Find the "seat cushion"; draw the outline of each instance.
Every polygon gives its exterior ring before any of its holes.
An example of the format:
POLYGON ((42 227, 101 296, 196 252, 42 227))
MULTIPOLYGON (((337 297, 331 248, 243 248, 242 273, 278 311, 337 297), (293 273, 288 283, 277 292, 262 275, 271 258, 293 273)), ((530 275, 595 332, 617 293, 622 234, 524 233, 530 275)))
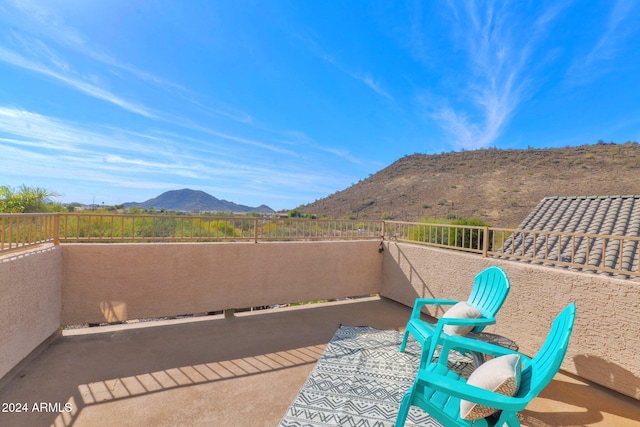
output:
MULTIPOLYGON (((465 301, 460 301, 447 310, 442 317, 445 318, 478 318, 482 315, 480 311, 470 305, 465 301)), ((444 332, 450 335, 465 335, 473 329, 473 326, 444 325, 443 330, 444 332)))
MULTIPOLYGON (((516 394, 520 385, 521 367, 521 363, 520 356, 516 354, 509 354, 492 359, 479 366, 468 378, 467 384, 506 395, 512 396, 516 394)), ((460 400, 460 417, 466 420, 474 420, 486 417, 498 411, 498 409, 485 406, 464 400, 460 400)))

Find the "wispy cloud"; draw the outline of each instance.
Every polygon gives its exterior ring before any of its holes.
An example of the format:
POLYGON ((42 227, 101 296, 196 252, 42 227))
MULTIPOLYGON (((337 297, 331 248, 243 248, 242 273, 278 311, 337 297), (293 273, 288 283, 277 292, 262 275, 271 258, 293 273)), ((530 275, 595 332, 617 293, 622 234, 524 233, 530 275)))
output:
MULTIPOLYGON (((45 154, 53 162, 58 162, 62 165, 74 165, 78 168, 105 172, 126 171, 141 173, 174 175, 196 177, 198 171, 211 175, 224 174, 235 175, 237 170, 243 169, 242 164, 228 163, 228 167, 221 167, 220 157, 212 157, 210 161, 192 152, 188 145, 181 143, 181 137, 176 135, 175 138, 158 138, 151 135, 92 125, 81 125, 15 108, 0 107, 0 136, 7 135, 0 139, 7 146, 23 150, 20 154, 33 153, 39 157, 45 154), (150 144, 149 140, 154 140, 156 144, 150 144)), ((221 153, 211 144, 207 144, 212 152, 221 153)))
POLYGON ((422 4, 420 1, 414 1, 409 14, 410 24, 407 29, 408 33, 407 41, 406 42, 413 57, 422 63, 426 65, 430 64, 430 57, 428 52, 427 39, 424 29, 425 25, 422 4))
MULTIPOLYGON (((265 151, 291 157, 301 157, 300 151, 283 147, 275 136, 271 141, 244 136, 256 132, 231 132, 222 128, 213 128, 207 124, 171 111, 162 111, 125 98, 109 89, 108 76, 103 72, 113 67, 117 75, 126 73, 141 81, 155 85, 197 108, 199 112, 209 116, 222 117, 252 128, 260 130, 251 115, 237 108, 218 102, 211 105, 189 89, 122 62, 94 46, 79 32, 65 24, 55 11, 38 2, 26 1, 13 2, 13 19, 21 19, 24 24, 31 28, 30 35, 13 33, 11 37, 12 47, 3 47, 0 38, 0 61, 52 78, 87 95, 107 102, 131 112, 154 120, 161 126, 171 125, 209 137, 204 145, 213 146, 219 140, 216 150, 230 152, 223 142, 250 147, 259 151, 265 151), (97 70, 102 73, 102 77, 77 71, 54 46, 66 49, 67 54, 70 50, 98 62, 97 70)), ((392 99, 380 82, 370 73, 353 73, 338 64, 332 58, 324 57, 328 61, 381 96, 392 99)), ((353 163, 361 162, 345 150, 322 147, 315 143, 311 145, 314 149, 328 153, 353 163)), ((282 132, 270 130, 269 132, 277 134, 282 132)))
POLYGON ((65 160, 73 160, 83 167, 90 163, 101 163, 99 169, 106 168, 120 167, 124 170, 134 165, 151 170, 161 167, 173 167, 180 169, 179 156, 173 161, 160 162, 154 159, 172 157, 160 147, 151 145, 140 139, 130 138, 123 132, 114 132, 96 125, 82 125, 14 108, 0 107, 0 134, 10 135, 4 141, 16 147, 24 147, 37 155, 46 154, 52 161, 65 160))
POLYGON ((217 106, 208 105, 212 100, 199 100, 203 97, 187 87, 126 63, 107 53, 91 43, 84 35, 64 22, 54 8, 45 3, 28 0, 8 1, 3 11, 6 13, 5 22, 19 22, 20 26, 26 28, 31 37, 18 36, 14 31, 11 36, 19 43, 19 55, 15 50, 5 48, 5 62, 53 77, 64 82, 88 95, 104 100, 132 112, 151 118, 153 114, 150 108, 126 100, 107 89, 106 85, 101 85, 95 76, 83 75, 73 71, 72 67, 53 49, 52 44, 97 62, 105 74, 112 74, 122 78, 132 77, 138 81, 152 85, 196 107, 204 113, 216 117, 223 117, 230 120, 250 125, 253 121, 252 116, 236 108, 217 101, 213 101, 217 106))
POLYGON ((536 20, 525 19, 516 12, 519 6, 497 2, 484 2, 480 5, 467 0, 467 2, 449 2, 453 45, 465 55, 465 75, 472 75, 465 80, 452 78, 456 85, 453 96, 422 96, 429 111, 429 117, 437 122, 459 148, 472 149, 488 146, 500 137, 506 125, 519 105, 527 98, 535 84, 532 80, 531 57, 539 38, 544 36, 547 26, 552 23, 559 9, 547 12, 536 20))
MULTIPOLYGON (((209 128, 184 117, 170 113, 154 110, 145 106, 125 99, 100 86, 89 81, 89 77, 81 76, 66 62, 43 42, 38 40, 19 37, 18 40, 24 52, 28 52, 32 58, 28 58, 12 50, 7 49, 0 46, 0 61, 55 79, 87 95, 110 103, 133 113, 152 119, 234 142, 252 146, 282 154, 293 155, 293 152, 274 145, 209 128)), ((244 113, 233 111, 220 111, 198 103, 200 108, 210 113, 224 116, 245 124, 252 124, 252 118, 244 113)))
POLYGON ((377 80, 369 73, 365 73, 363 74, 352 74, 352 76, 363 83, 374 91, 380 95, 392 100, 393 98, 387 91, 383 89, 381 83, 377 80))
POLYGON ((393 100, 393 98, 382 86, 381 82, 374 77, 370 72, 366 72, 362 73, 350 71, 344 66, 339 63, 334 59, 327 61, 333 65, 338 69, 349 76, 365 85, 378 94, 390 100, 393 100))
POLYGON ((45 34, 62 44, 69 45, 80 45, 84 43, 84 37, 79 33, 73 29, 63 24, 49 3, 30 0, 6 0, 3 12, 5 20, 12 22, 24 28, 29 32, 33 34, 45 34))
POLYGON ((294 35, 307 45, 311 52, 343 73, 360 82, 365 85, 378 94, 392 101, 393 97, 383 87, 382 83, 369 71, 362 72, 358 72, 345 65, 333 55, 328 53, 325 49, 321 48, 315 39, 315 37, 298 34, 294 35))
POLYGON ((45 3, 29 0, 11 0, 7 3, 11 4, 15 13, 12 19, 19 19, 32 33, 40 35, 56 44, 80 53, 85 56, 109 66, 126 72, 140 79, 163 87, 184 90, 184 87, 122 62, 98 49, 94 46, 90 46, 86 38, 79 32, 72 27, 66 25, 56 12, 56 10, 45 3))
MULTIPOLYGON (((282 194, 282 188, 286 188, 294 200, 297 194, 314 192, 325 194, 349 178, 339 173, 328 174, 319 162, 312 158, 304 161, 289 162, 271 158, 271 162, 265 162, 262 157, 271 147, 249 140, 221 133, 209 133, 247 146, 246 150, 230 147, 225 141, 217 144, 206 137, 199 139, 161 130, 142 132, 90 124, 80 124, 31 112, 15 107, 0 106, 0 170, 13 171, 14 176, 39 177, 50 182, 74 177, 75 186, 64 185, 71 191, 71 187, 97 187, 101 184, 140 189, 159 189, 184 188, 186 180, 198 187, 215 193, 218 197, 226 195, 245 195, 262 200, 266 193, 282 194)), ((285 158, 296 154, 295 150, 279 153, 285 158)))
POLYGON ((233 142, 258 148, 281 154, 291 155, 295 155, 295 152, 278 146, 277 145, 264 142, 249 138, 239 136, 204 126, 184 118, 177 116, 166 116, 162 119, 167 122, 195 131, 233 142))
MULTIPOLYGON (((633 0, 617 0, 613 5, 600 35, 592 48, 587 54, 576 59, 567 71, 566 80, 569 85, 577 86, 591 83, 612 70, 613 65, 613 60, 621 57, 627 48, 627 39, 634 33, 638 31, 637 23, 640 18, 640 8, 638 2, 633 0)), ((635 45, 633 55, 637 54, 635 45)))
POLYGON ((319 144, 319 143, 305 133, 298 131, 283 131, 284 139, 278 139, 279 142, 297 148, 298 156, 302 158, 311 158, 315 153, 320 152, 327 153, 340 159, 347 161, 351 163, 360 165, 364 163, 361 159, 353 155, 349 150, 342 148, 338 148, 319 144))
MULTIPOLYGON (((295 152, 275 145, 249 138, 243 137, 202 125, 180 115, 154 110, 147 107, 124 99, 107 90, 76 76, 72 68, 42 42, 22 39, 22 43, 28 51, 39 58, 33 60, 25 57, 13 51, 0 47, 0 61, 53 78, 71 87, 88 95, 108 102, 136 114, 162 122, 238 144, 246 145, 284 155, 295 156, 295 152)), ((218 112, 218 114, 229 116, 233 114, 233 120, 247 124, 251 124, 252 120, 250 116, 241 117, 241 113, 218 112)), ((31 114, 29 119, 34 122, 39 116, 31 114)), ((213 111, 210 107, 201 106, 209 111, 213 111)), ((49 138, 55 138, 55 134, 49 134, 49 138)), ((15 110, 12 114, 16 115, 15 110)))
POLYGON ((12 50, 0 47, 0 61, 55 79, 75 89, 88 95, 102 100, 118 106, 128 111, 150 118, 154 118, 155 114, 149 109, 141 105, 126 100, 105 89, 80 78, 75 76, 69 71, 70 67, 65 63, 53 56, 50 51, 43 49, 44 44, 37 41, 38 53, 46 53, 45 61, 40 62, 36 59, 30 59, 12 50), (53 62, 55 67, 49 66, 44 62, 53 62))

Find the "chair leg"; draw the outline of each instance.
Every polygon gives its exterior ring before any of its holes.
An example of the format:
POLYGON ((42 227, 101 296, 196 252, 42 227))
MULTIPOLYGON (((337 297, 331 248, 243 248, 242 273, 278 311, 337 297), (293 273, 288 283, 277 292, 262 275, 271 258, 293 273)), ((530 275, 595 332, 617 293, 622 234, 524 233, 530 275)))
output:
POLYGON ((517 415, 518 414, 513 412, 501 411, 500 416, 497 421, 495 425, 497 427, 501 427, 505 426, 512 427, 521 427, 521 423, 517 415))
POLYGON ((404 352, 405 350, 408 339, 409 334, 409 330, 407 329, 405 329, 405 330, 400 348, 399 349, 400 352, 404 352))
POLYGON ((397 418, 395 423, 395 427, 404 427, 408 413, 410 408, 415 385, 412 385, 411 387, 405 395, 402 400, 400 406, 397 418))
POLYGON ((428 358, 428 351, 424 351, 424 347, 422 352, 421 353, 419 369, 424 369, 429 362, 431 361, 426 359, 428 358))

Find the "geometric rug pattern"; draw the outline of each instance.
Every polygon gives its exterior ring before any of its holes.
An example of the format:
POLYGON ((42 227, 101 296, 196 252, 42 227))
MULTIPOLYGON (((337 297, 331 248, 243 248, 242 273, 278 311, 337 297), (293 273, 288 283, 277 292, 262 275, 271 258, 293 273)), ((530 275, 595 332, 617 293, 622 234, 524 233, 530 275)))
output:
MULTIPOLYGON (((404 354, 398 351, 402 338, 402 332, 391 330, 380 330, 366 326, 347 326, 341 325, 334 335, 303 386, 280 422, 279 427, 326 427, 331 426, 376 427, 393 427, 402 398, 414 381, 418 367, 421 348, 415 340, 410 339, 404 354)), ((419 408, 411 407, 405 427, 440 427, 440 424, 419 408)), ((466 376, 474 370, 471 357, 451 354, 449 358, 453 369, 466 376)))

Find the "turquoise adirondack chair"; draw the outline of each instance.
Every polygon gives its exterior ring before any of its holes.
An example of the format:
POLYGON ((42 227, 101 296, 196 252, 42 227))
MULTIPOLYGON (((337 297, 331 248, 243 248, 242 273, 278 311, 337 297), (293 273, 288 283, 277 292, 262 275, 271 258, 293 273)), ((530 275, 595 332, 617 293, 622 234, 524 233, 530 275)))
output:
POLYGON ((461 336, 451 336, 445 340, 438 361, 430 364, 424 369, 420 369, 414 383, 402 400, 395 427, 404 427, 409 408, 413 405, 421 408, 446 427, 459 426, 469 427, 500 426, 506 425, 510 427, 521 426, 516 413, 521 410, 547 386, 558 371, 565 356, 572 331, 576 312, 575 304, 571 303, 557 316, 543 345, 534 357, 530 358, 513 350, 461 336), (499 356, 514 354, 519 355, 520 367, 520 385, 515 395, 509 396, 468 384, 466 380, 447 368, 447 356, 452 349, 464 349, 499 356), (460 407, 461 400, 475 403, 500 410, 490 418, 482 418, 472 421, 462 419, 460 407))
POLYGON ((500 267, 490 266, 475 276, 469 299, 465 302, 470 306, 480 312, 480 317, 472 318, 463 318, 441 317, 435 325, 421 320, 421 309, 426 305, 456 305, 461 301, 448 299, 431 299, 419 298, 415 300, 411 316, 405 330, 399 352, 404 352, 410 334, 419 342, 422 348, 420 367, 425 367, 427 363, 431 361, 442 336, 448 335, 446 331, 449 325, 454 328, 461 328, 466 327, 467 331, 480 332, 487 326, 496 323, 495 316, 503 304, 510 289, 510 283, 506 274, 500 267))

